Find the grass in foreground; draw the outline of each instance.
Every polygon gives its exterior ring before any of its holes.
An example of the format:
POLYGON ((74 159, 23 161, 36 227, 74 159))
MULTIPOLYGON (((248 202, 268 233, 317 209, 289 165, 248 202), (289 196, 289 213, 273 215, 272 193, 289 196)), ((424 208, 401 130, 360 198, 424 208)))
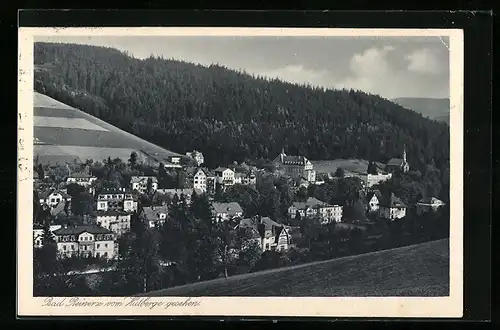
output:
POLYGON ((356 297, 381 296, 449 296, 449 239, 405 247, 331 260, 248 274, 196 283, 143 294, 143 296, 299 296, 333 296, 356 297))

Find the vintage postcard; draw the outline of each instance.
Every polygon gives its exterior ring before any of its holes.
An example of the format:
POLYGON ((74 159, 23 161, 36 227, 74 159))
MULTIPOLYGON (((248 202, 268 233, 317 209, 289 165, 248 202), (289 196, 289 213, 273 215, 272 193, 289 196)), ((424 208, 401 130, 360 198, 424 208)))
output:
POLYGON ((462 317, 463 304, 463 32, 455 29, 170 28, 19 28, 17 300, 18 316, 191 316, 462 317))

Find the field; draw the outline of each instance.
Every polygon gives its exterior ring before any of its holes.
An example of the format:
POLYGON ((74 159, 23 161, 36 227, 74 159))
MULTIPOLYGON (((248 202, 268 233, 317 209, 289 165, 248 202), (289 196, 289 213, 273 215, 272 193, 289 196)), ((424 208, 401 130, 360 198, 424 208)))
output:
POLYGON ((38 161, 45 164, 52 163, 58 163, 71 162, 75 159, 83 161, 89 158, 100 161, 108 157, 115 158, 128 159, 132 151, 136 151, 141 158, 147 158, 147 154, 161 160, 165 159, 169 156, 177 154, 150 143, 92 116, 39 93, 34 93, 34 136, 36 143, 34 147, 34 157, 38 156, 38 161))
POLYGON ((389 296, 449 296, 449 239, 431 242, 383 251, 319 262, 248 274, 196 283, 143 294, 141 296, 297 296, 344 296, 348 297, 389 296))
POLYGON ((86 119, 78 118, 66 118, 52 117, 38 116, 34 116, 34 127, 50 127, 61 128, 80 129, 98 131, 107 131, 106 129, 97 125, 93 124, 86 119))
MULTIPOLYGON (((349 172, 366 172, 368 165, 368 161, 361 159, 337 159, 333 160, 329 160, 311 161, 317 173, 323 173, 327 174, 329 173, 333 173, 340 167, 349 172)), ((383 169, 384 165, 380 163, 375 163, 383 169)))

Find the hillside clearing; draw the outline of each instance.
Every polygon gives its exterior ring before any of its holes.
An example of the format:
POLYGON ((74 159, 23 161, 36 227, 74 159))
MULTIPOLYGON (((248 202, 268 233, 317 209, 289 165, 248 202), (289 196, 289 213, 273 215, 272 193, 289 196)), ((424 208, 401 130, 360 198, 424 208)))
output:
POLYGON ((143 294, 142 296, 348 296, 352 297, 369 296, 445 296, 449 295, 449 240, 445 239, 406 247, 325 261, 254 273, 196 283, 143 294))
MULTIPOLYGON (((317 173, 323 173, 327 174, 330 173, 334 173, 339 167, 347 171, 354 172, 366 172, 368 165, 369 161, 362 159, 336 159, 332 160, 310 160, 314 167, 317 173)), ((380 163, 376 163, 379 167, 383 167, 384 165, 380 163)))
POLYGON ((99 126, 92 123, 85 119, 81 118, 68 118, 52 117, 38 116, 34 116, 34 127, 50 127, 61 128, 80 129, 96 131, 107 131, 107 130, 99 126))
POLYGON ((126 160, 130 157, 132 150, 145 157, 144 152, 162 160, 166 159, 170 156, 179 156, 179 154, 170 151, 151 143, 84 112, 66 105, 47 96, 34 92, 34 138, 43 145, 34 145, 34 157, 38 156, 40 162, 45 164, 71 162, 76 159, 82 161, 88 159, 101 160, 108 157, 126 160))
POLYGON ((34 106, 37 107, 43 107, 56 109, 65 110, 63 109, 70 110, 75 110, 74 108, 43 94, 35 92, 33 98, 34 106))

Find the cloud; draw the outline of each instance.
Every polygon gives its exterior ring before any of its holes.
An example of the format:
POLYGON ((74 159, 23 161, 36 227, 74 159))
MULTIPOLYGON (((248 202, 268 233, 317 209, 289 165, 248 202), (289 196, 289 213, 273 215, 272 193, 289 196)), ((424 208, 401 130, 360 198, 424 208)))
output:
POLYGON ((427 48, 421 48, 413 51, 409 51, 403 47, 386 46, 382 45, 377 47, 369 47, 353 53, 342 59, 332 57, 331 63, 323 63, 321 68, 317 69, 300 64, 290 64, 274 69, 253 71, 260 75, 272 78, 278 78, 284 81, 302 84, 306 83, 327 88, 360 90, 367 93, 380 95, 385 98, 408 97, 448 97, 448 77, 442 74, 445 68, 440 62, 446 63, 439 53, 427 48))
POLYGON ((325 70, 315 70, 306 68, 302 65, 289 65, 284 67, 260 73, 260 74, 270 78, 277 78, 281 80, 299 84, 308 83, 312 85, 324 85, 329 75, 329 71, 325 70))
POLYGON ((374 47, 353 55, 349 63, 351 75, 335 84, 336 88, 356 89, 375 94, 388 95, 392 96, 400 86, 401 77, 397 73, 391 66, 388 57, 389 53, 393 52, 395 48, 391 46, 386 46, 378 48, 374 47))
POLYGON ((414 72, 424 74, 438 74, 442 72, 442 67, 439 61, 437 52, 427 48, 417 50, 412 53, 404 57, 408 62, 408 70, 414 72))

